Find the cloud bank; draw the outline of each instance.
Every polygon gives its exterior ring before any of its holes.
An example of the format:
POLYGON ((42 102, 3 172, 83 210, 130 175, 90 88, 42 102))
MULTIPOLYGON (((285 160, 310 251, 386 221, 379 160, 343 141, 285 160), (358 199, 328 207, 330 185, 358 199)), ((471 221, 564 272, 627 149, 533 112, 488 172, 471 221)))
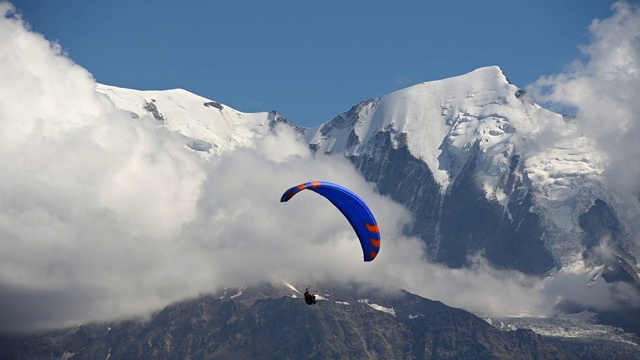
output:
MULTIPOLYGON (((315 158, 287 127, 278 128, 253 146, 204 161, 185 146, 177 136, 157 126, 151 117, 132 120, 129 114, 116 109, 109 99, 95 91, 96 84, 91 74, 70 60, 58 45, 31 31, 9 3, 0 1, 0 171, 0 332, 29 331, 77 324, 81 322, 115 320, 133 316, 143 316, 174 302, 231 285, 249 285, 264 281, 306 282, 324 279, 359 280, 400 287, 447 304, 489 314, 548 314, 559 299, 567 297, 562 283, 574 275, 558 276, 559 281, 534 279, 518 273, 494 270, 479 258, 473 268, 454 270, 426 262, 424 245, 417 239, 402 236, 402 229, 411 218, 405 208, 376 193, 373 185, 365 182, 347 160, 319 156, 315 158), (283 191, 294 185, 314 179, 334 181, 355 190, 370 204, 383 230, 383 248, 377 260, 367 265, 362 262, 361 251, 346 220, 322 198, 310 192, 302 192, 285 205, 278 202, 283 191)), ((598 284, 583 291, 607 295, 613 291, 610 284, 598 284)), ((620 4, 614 19, 625 14, 637 15, 633 10, 620 4)), ((598 29, 607 28, 608 20, 593 26, 598 29)), ((583 281, 576 275, 570 282, 583 281)))
POLYGON ((607 157, 607 166, 605 172, 605 179, 611 187, 620 190, 625 197, 631 194, 637 198, 640 192, 640 167, 638 161, 640 157, 640 102, 636 99, 640 91, 640 11, 637 5, 621 0, 612 6, 613 14, 610 18, 593 21, 589 28, 590 43, 581 47, 582 57, 569 64, 565 72, 540 78, 537 82, 528 87, 528 91, 541 101, 560 110, 569 109, 576 114, 576 123, 580 126, 582 133, 597 140, 600 147, 607 157))

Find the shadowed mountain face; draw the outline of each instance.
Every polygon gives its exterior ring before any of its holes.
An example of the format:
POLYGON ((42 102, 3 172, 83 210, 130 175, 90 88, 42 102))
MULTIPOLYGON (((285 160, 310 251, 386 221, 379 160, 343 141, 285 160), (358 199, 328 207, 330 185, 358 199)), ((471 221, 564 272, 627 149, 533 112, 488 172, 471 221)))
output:
POLYGON ((512 158, 511 172, 504 174, 512 194, 506 210, 500 203, 489 201, 476 182, 475 156, 464 166, 446 193, 442 194, 426 164, 412 156, 406 147, 393 148, 389 134, 381 132, 375 138, 377 152, 373 155, 366 154, 348 157, 368 181, 375 182, 380 192, 405 205, 415 216, 414 225, 406 231, 411 235, 420 236, 429 246, 431 258, 454 268, 467 266, 470 254, 481 253, 493 264, 500 267, 519 270, 529 274, 543 274, 558 266, 551 253, 542 240, 543 227, 538 216, 528 210, 532 205, 532 194, 522 187, 519 179, 514 174, 518 165, 518 156, 512 158))
POLYGON ((457 309, 404 292, 387 293, 376 290, 360 290, 349 296, 349 288, 335 289, 341 300, 328 300, 334 297, 324 294, 316 305, 307 306, 301 298, 285 297, 264 297, 268 294, 284 293, 266 285, 262 288, 245 289, 242 296, 231 297, 208 296, 167 307, 148 321, 128 321, 120 323, 89 325, 58 332, 23 338, 0 338, 0 351, 3 359, 263 359, 469 359, 573 359, 573 355, 554 346, 530 330, 502 331, 466 311, 457 309))

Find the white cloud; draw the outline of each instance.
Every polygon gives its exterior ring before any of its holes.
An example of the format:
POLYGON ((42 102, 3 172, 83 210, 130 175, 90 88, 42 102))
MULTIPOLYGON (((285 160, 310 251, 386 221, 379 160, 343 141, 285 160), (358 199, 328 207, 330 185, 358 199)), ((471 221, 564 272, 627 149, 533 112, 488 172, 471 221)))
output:
POLYGON ((340 278, 343 273, 353 274, 353 278, 372 278, 371 267, 364 267, 360 248, 347 221, 324 199, 310 192, 301 194, 285 205, 278 201, 286 188, 313 179, 326 179, 349 186, 369 200, 385 230, 385 242, 401 244, 380 253, 380 264, 393 263, 396 256, 418 256, 422 250, 418 240, 399 241, 399 230, 407 213, 398 205, 374 193, 372 185, 365 183, 347 161, 312 156, 291 130, 282 127, 255 146, 207 161, 187 149, 174 134, 157 127, 152 119, 132 120, 128 113, 118 111, 108 99, 95 91, 96 84, 90 73, 67 58, 56 44, 51 44, 41 35, 30 31, 8 3, 1 3, 0 36, 0 201, 0 306, 1 330, 22 330, 146 314, 171 302, 213 290, 222 285, 257 282, 277 278, 306 281, 313 277, 340 278))
POLYGON ((640 168, 638 161, 640 154, 640 111, 640 101, 636 98, 640 91, 640 11, 637 5, 620 0, 611 8, 615 11, 610 18, 593 21, 589 28, 590 43, 581 47, 583 56, 569 65, 564 73, 541 78, 527 89, 538 99, 561 109, 571 108, 576 112, 576 122, 581 128, 581 133, 596 139, 600 147, 607 155, 607 167, 604 175, 609 185, 626 195, 635 194, 637 198, 640 189, 640 168))
POLYGON ((201 164, 172 135, 153 126, 151 122, 132 122, 128 114, 117 111, 109 100, 95 92, 95 82, 90 73, 67 58, 56 44, 51 44, 40 35, 26 30, 24 23, 7 2, 0 4, 0 175, 0 284, 3 307, 2 314, 4 331, 19 326, 29 327, 103 317, 110 312, 120 315, 158 304, 139 294, 147 291, 162 300, 161 288, 153 284, 156 270, 168 269, 170 250, 157 248, 164 239, 173 238, 184 223, 194 217, 199 190, 204 176, 201 164), (23 317, 33 318, 34 322, 25 321, 23 317))

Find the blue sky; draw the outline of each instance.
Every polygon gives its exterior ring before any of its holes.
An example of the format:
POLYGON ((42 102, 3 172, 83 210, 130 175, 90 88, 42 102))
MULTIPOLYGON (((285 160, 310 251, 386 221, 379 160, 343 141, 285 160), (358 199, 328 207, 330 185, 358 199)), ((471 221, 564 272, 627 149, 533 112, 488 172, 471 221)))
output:
POLYGON ((613 0, 549 0, 527 1, 504 0, 396 1, 214 1, 114 0, 106 1, 16 0, 12 2, 35 31, 43 34, 47 39, 59 42, 71 59, 91 72, 99 83, 143 90, 182 88, 245 112, 277 110, 296 124, 316 127, 361 101, 380 96, 417 83, 460 75, 481 67, 495 65, 502 67, 511 82, 522 88, 543 76, 558 73, 580 54, 579 46, 588 43, 588 27, 592 20, 611 17, 613 0))

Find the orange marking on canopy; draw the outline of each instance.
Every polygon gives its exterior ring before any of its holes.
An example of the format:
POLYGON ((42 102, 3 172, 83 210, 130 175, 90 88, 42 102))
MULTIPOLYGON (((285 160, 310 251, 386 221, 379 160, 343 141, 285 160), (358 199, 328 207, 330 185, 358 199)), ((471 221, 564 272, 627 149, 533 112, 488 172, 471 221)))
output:
POLYGON ((371 238, 370 241, 373 246, 377 248, 380 248, 381 242, 381 241, 382 240, 378 239, 371 238))
POLYGON ((378 225, 373 225, 366 223, 365 224, 367 229, 371 232, 376 234, 380 232, 379 227, 378 225))
POLYGON ((298 189, 303 190, 307 188, 308 187, 304 184, 301 184, 297 186, 298 189))
POLYGON ((370 252, 370 256, 372 260, 377 256, 378 252, 372 251, 370 252))
POLYGON ((316 188, 321 186, 323 184, 319 181, 313 181, 311 182, 312 184, 312 188, 316 188))

